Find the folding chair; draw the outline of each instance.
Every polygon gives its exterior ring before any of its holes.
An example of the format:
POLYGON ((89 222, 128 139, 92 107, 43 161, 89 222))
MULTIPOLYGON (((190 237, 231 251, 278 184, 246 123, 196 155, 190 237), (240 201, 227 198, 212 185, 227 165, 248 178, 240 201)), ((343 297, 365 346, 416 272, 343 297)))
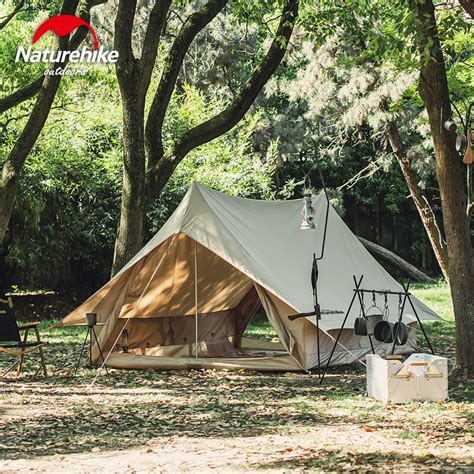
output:
POLYGON ((41 340, 38 328, 39 322, 28 323, 22 325, 18 325, 16 319, 11 298, 6 299, 0 299, 0 352, 18 358, 3 374, 3 376, 12 370, 14 366, 18 364, 17 375, 21 373, 25 356, 33 352, 38 351, 40 356, 41 365, 45 378, 47 373, 43 349, 48 343, 41 340), (33 330, 36 336, 36 341, 31 342, 27 342, 29 330, 33 330), (24 333, 22 338, 20 331, 24 333))

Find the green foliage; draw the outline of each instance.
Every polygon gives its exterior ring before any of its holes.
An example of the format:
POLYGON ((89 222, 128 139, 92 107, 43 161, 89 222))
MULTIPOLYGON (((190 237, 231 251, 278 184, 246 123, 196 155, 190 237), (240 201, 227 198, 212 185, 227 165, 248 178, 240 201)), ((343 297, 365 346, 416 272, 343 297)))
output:
MULTIPOLYGON (((271 153, 263 157, 252 150, 252 136, 261 118, 261 113, 247 115, 237 127, 221 137, 194 150, 181 162, 167 185, 159 203, 152 206, 149 213, 149 232, 153 233, 158 230, 180 201, 191 183, 195 181, 231 195, 254 198, 271 199, 280 197, 287 191, 286 187, 278 191, 273 179, 275 160, 271 153)), ((170 117, 166 124, 165 136, 167 140, 217 113, 222 107, 219 100, 208 100, 205 94, 195 88, 187 86, 183 95, 176 96, 168 112, 170 117)))
POLYGON ((424 284, 416 283, 412 285, 412 290, 414 295, 423 301, 434 311, 448 321, 452 321, 454 320, 452 304, 449 287, 443 279, 434 284, 424 284))
MULTIPOLYGON (((112 257, 120 205, 122 158, 120 105, 113 70, 99 67, 86 76, 64 81, 62 94, 57 100, 44 130, 25 166, 6 242, 8 251, 7 262, 12 282, 24 286, 49 288, 85 284, 95 287, 108 279, 112 257)), ((147 236, 154 234, 171 214, 191 183, 196 180, 214 188, 231 194, 259 198, 272 198, 278 196, 273 182, 274 160, 272 156, 261 157, 252 151, 251 137, 260 118, 259 113, 249 116, 236 128, 217 140, 194 151, 181 163, 159 201, 149 208, 147 223, 147 236)), ((182 95, 174 97, 165 131, 166 140, 170 140, 220 110, 222 105, 219 100, 209 100, 203 92, 188 85, 182 95)), ((2 157, 6 155, 25 118, 19 117, 14 127, 5 128, 8 132, 0 146, 2 157)))
POLYGON ((120 167, 110 162, 102 148, 101 154, 91 153, 90 149, 95 135, 86 132, 84 136, 64 141, 62 124, 56 123, 48 132, 26 164, 20 190, 16 202, 16 211, 12 219, 9 234, 7 263, 15 270, 18 283, 31 285, 40 282, 47 286, 60 286, 69 284, 90 274, 92 284, 107 277, 115 235, 115 228, 118 216, 120 192, 120 167))
MULTIPOLYGON (((29 83, 34 78, 38 77, 42 74, 44 67, 41 63, 28 64, 21 61, 15 63, 15 57, 19 46, 27 47, 31 45, 31 40, 39 19, 33 20, 28 19, 21 21, 12 20, 7 27, 1 30, 0 67, 2 73, 0 76, 0 89, 2 97, 29 83)), ((13 10, 14 6, 10 0, 5 3, 0 5, 0 17, 4 17, 13 10)), ((44 20, 47 14, 43 13, 39 16, 44 20)))
MULTIPOLYGON (((401 130, 413 164, 429 197, 438 202, 430 136, 416 84, 415 70, 420 59, 413 40, 418 25, 410 1, 350 0, 342 2, 301 0, 300 25, 292 39, 288 56, 244 120, 232 131, 194 151, 180 164, 157 203, 152 203, 147 213, 147 237, 157 231, 174 209, 193 180, 233 195, 267 199, 289 198, 301 195, 307 174, 317 190, 321 184, 314 165, 318 158, 335 204, 353 228, 370 238, 378 236, 387 247, 394 245, 387 224, 403 236, 398 253, 415 262, 427 242, 401 174, 383 138, 383 125, 387 117, 394 119, 401 130), (389 113, 381 114, 377 107, 383 94, 389 95, 389 113), (364 169, 360 179, 344 185, 364 169), (381 80, 372 88, 372 81, 376 74, 381 80)), ((9 270, 15 283, 42 287, 75 284, 86 276, 94 285, 108 276, 120 204, 121 172, 121 115, 120 98, 113 67, 92 65, 85 76, 64 78, 43 134, 27 160, 7 241, 9 270)), ((179 85, 166 116, 164 135, 166 145, 196 124, 220 112, 239 90, 264 55, 280 17, 283 0, 259 0, 254 2, 234 1, 193 42, 180 73, 179 85)), ((61 2, 30 2, 1 33, 0 56, 0 89, 2 97, 42 74, 42 64, 13 63, 18 45, 29 46, 34 29, 42 19, 58 13, 61 2)), ((462 114, 474 94, 473 34, 457 8, 437 10, 452 95, 462 114)), ((31 109, 32 99, 0 116, 0 161, 1 165, 19 134, 31 109)), ((92 20, 102 43, 111 47, 115 2, 95 8, 92 20)), ((151 89, 155 90, 163 60, 181 23, 177 15, 172 15, 163 39, 151 89)), ((202 3, 178 0, 173 7, 183 18, 202 3)), ((151 2, 139 2, 139 18, 145 25, 151 2)), ((0 4, 0 17, 12 11, 13 1, 0 4)), ((53 45, 54 35, 45 35, 40 46, 53 45)), ((137 39, 144 29, 137 25, 137 39)))

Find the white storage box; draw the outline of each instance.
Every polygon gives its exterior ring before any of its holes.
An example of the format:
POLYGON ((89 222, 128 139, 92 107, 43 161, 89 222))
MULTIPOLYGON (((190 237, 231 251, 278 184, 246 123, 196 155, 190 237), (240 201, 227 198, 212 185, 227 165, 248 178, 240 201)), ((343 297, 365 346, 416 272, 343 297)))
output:
POLYGON ((369 396, 387 403, 402 403, 410 401, 445 401, 448 397, 448 369, 447 358, 426 354, 413 354, 403 362, 396 360, 387 360, 377 355, 370 355, 366 356, 367 368, 367 391, 369 396))

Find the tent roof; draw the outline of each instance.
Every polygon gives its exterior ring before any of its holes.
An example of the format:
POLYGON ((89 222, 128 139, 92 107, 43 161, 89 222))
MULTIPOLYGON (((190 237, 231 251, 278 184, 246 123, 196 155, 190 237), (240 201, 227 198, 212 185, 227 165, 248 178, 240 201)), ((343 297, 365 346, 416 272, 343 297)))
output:
MULTIPOLYGON (((312 197, 318 228, 314 230, 300 230, 302 199, 286 201, 265 201, 232 197, 194 182, 170 218, 160 230, 115 278, 124 272, 174 234, 182 232, 228 262, 299 312, 312 311, 312 291, 310 277, 313 253, 319 255, 321 250, 326 202, 323 194, 312 197)), ((322 309, 345 312, 352 298, 354 285, 353 276, 364 276, 361 288, 403 291, 402 287, 370 254, 349 229, 332 206, 330 206, 326 244, 324 257, 319 263, 319 298, 322 309)), ((320 328, 328 330, 340 327, 344 315, 323 315, 320 328)), ((442 319, 413 296, 413 302, 421 319, 442 319)), ((395 296, 389 297, 390 319, 395 321, 398 301, 395 296)), ((404 315, 406 323, 414 320, 413 310, 407 305, 404 315)), ((348 327, 360 311, 357 303, 351 312, 348 327)), ((366 298, 366 307, 371 306, 371 300, 366 298)), ((384 302, 379 298, 377 303, 381 308, 384 302)))

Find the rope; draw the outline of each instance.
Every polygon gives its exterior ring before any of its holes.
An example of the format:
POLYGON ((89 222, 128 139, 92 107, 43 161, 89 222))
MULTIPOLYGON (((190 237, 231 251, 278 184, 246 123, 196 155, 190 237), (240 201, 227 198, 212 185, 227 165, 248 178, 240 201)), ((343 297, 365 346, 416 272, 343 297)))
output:
POLYGON ((353 359, 356 360, 361 363, 365 368, 366 366, 366 364, 356 356, 347 348, 339 341, 336 341, 336 340, 329 332, 325 331, 326 334, 335 342, 339 345, 348 353, 355 358, 353 359))

